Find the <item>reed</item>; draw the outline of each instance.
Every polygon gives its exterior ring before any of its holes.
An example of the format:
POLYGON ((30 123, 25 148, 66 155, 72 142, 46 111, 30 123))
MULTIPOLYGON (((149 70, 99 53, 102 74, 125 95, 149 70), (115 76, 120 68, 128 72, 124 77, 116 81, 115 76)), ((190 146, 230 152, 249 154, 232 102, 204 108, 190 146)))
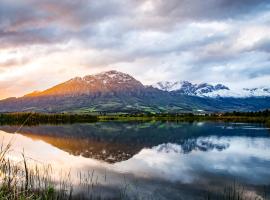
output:
POLYGON ((8 158, 7 153, 10 149, 10 145, 3 147, 2 144, 0 155, 0 199, 14 200, 31 199, 49 200, 58 199, 69 199, 69 196, 72 196, 71 184, 70 184, 65 180, 59 182, 55 182, 52 176, 52 169, 49 165, 47 166, 40 166, 36 165, 33 167, 29 167, 27 159, 23 152, 22 156, 22 160, 17 162, 12 161, 8 158))

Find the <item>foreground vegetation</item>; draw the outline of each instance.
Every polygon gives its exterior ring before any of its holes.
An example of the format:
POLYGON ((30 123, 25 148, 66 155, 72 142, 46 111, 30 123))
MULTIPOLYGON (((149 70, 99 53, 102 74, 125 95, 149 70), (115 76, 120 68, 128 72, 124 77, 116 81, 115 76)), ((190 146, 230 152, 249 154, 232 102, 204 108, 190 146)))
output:
POLYGON ((24 200, 28 199, 35 200, 43 200, 64 199, 68 199, 68 195, 72 195, 66 192, 71 191, 70 188, 66 181, 61 182, 56 186, 51 175, 51 166, 46 166, 38 167, 38 164, 34 168, 30 168, 27 162, 27 159, 23 153, 22 156, 22 160, 17 162, 13 161, 10 161, 7 155, 10 150, 11 145, 9 144, 4 147, 2 143, 0 154, 0 199, 7 200, 24 200))

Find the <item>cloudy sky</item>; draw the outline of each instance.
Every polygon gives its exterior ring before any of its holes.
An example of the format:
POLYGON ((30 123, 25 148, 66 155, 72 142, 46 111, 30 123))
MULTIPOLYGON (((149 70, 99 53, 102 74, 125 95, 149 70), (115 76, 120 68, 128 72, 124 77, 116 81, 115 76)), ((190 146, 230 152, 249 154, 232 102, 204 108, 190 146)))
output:
POLYGON ((19 96, 34 90, 42 90, 73 77, 96 73, 113 69, 131 74, 145 84, 149 84, 162 80, 188 80, 194 82, 225 83, 230 87, 256 87, 270 84, 270 0, 123 0, 4 0, 0 0, 0 98, 5 98, 11 96, 19 96))

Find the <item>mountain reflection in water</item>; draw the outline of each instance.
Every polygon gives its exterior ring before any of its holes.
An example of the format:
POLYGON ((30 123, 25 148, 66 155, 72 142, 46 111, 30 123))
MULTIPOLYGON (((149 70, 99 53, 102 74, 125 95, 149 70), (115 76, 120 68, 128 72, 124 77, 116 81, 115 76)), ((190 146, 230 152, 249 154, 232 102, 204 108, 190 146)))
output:
MULTIPOLYGON (((114 177, 112 185, 120 184, 120 176, 126 173, 126 177, 130 182, 130 188, 135 187, 135 182, 140 181, 139 189, 141 194, 155 193, 157 199, 177 199, 185 197, 191 199, 201 199, 194 197, 204 190, 211 188, 221 187, 237 179, 241 184, 251 187, 253 192, 258 187, 270 184, 270 130, 258 124, 226 123, 174 123, 150 122, 146 123, 134 122, 99 122, 88 124, 54 125, 44 125, 28 127, 24 127, 17 132, 21 135, 20 141, 28 146, 33 143, 31 151, 35 152, 36 158, 47 153, 51 160, 59 159, 63 166, 71 168, 75 166, 81 169, 90 170, 95 165, 95 170, 112 172, 110 176, 114 177), (55 147, 58 151, 49 146, 45 144, 49 144, 55 147), (36 144, 39 140, 46 143, 36 144), (71 157, 62 153, 67 152, 71 157), (46 149, 40 150, 38 147, 46 149)), ((0 130, 6 133, 13 133, 19 128, 15 126, 1 126, 0 130)))
MULTIPOLYGON (((73 155, 81 155, 88 158, 92 158, 105 161, 111 163, 127 160, 139 152, 144 148, 150 148, 165 143, 175 143, 181 145, 181 153, 188 153, 193 150, 207 151, 215 149, 220 151, 228 147, 229 143, 222 143, 216 144, 207 140, 197 140, 201 137, 207 137, 212 135, 221 136, 247 136, 254 137, 258 136, 252 129, 250 130, 244 129, 233 123, 234 129, 231 129, 231 124, 225 124, 221 127, 212 126, 211 124, 205 124, 197 123, 193 124, 185 123, 178 124, 174 123, 163 123, 159 122, 153 123, 139 123, 135 122, 131 123, 111 122, 104 122, 100 123, 63 125, 45 125, 26 127, 20 128, 19 133, 35 140, 41 140, 46 142, 73 155)), ((14 126, 2 126, 0 129, 6 132, 11 133, 15 132, 20 127, 14 126)), ((263 136, 269 136, 265 132, 263 136)))

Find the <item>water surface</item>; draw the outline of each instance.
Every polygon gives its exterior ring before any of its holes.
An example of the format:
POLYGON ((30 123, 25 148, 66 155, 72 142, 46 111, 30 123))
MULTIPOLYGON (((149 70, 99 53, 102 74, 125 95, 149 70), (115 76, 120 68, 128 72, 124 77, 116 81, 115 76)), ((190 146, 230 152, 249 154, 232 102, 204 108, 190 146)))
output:
POLYGON ((142 123, 138 122, 100 122, 88 124, 54 125, 44 125, 19 128, 18 126, 0 126, 0 136, 6 141, 12 141, 12 150, 9 155, 12 160, 21 159, 21 152, 24 151, 28 158, 36 162, 53 165, 55 176, 60 172, 69 171, 72 175, 71 181, 75 186, 75 193, 84 193, 85 197, 91 193, 81 183, 84 176, 94 173, 93 178, 96 184, 94 192, 105 198, 117 198, 123 194, 128 198, 165 199, 204 199, 208 193, 219 194, 227 187, 237 183, 238 187, 244 188, 246 195, 251 196, 264 196, 269 193, 270 177, 270 129, 258 124, 201 122, 197 123, 153 122, 142 123))

